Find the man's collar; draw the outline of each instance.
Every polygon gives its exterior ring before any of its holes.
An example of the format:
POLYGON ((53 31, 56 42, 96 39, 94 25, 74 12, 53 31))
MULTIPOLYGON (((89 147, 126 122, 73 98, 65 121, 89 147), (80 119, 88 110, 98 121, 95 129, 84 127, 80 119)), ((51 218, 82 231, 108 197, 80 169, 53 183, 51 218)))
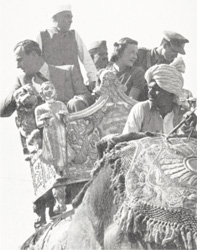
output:
POLYGON ((49 66, 48 65, 45 61, 42 67, 41 67, 39 71, 42 75, 48 79, 48 73, 49 75, 48 70, 49 66))
POLYGON ((127 66, 122 69, 120 69, 120 68, 115 62, 113 65, 114 69, 118 72, 122 72, 129 71, 133 68, 131 66, 127 66))
MULTIPOLYGON (((158 110, 158 109, 154 103, 152 101, 148 100, 150 109, 150 110, 154 111, 152 110, 158 110)), ((178 109, 178 105, 175 103, 173 103, 172 106, 172 111, 176 111, 178 109)))
POLYGON ((152 110, 157 110, 156 106, 155 105, 152 101, 148 100, 149 106, 151 111, 152 110))
POLYGON ((113 65, 114 69, 118 72, 120 72, 120 70, 119 66, 115 63, 113 65))
POLYGON ((157 50, 158 48, 157 47, 151 50, 151 61, 152 65, 159 64, 169 64, 169 62, 165 59, 163 55, 160 54, 157 50))
POLYGON ((162 56, 158 53, 157 48, 155 48, 151 50, 151 57, 153 60, 152 64, 153 63, 159 63, 161 60, 163 56, 162 56))

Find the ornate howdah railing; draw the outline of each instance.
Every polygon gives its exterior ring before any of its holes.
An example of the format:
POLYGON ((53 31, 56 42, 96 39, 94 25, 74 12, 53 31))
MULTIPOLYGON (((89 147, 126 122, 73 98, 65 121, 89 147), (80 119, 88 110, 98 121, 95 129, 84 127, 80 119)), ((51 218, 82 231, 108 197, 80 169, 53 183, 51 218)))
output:
MULTIPOLYGON (((59 204, 59 208, 58 212, 61 212, 62 207, 65 202, 63 195, 59 195, 63 198, 58 197, 57 191, 53 190, 64 187, 89 180, 91 171, 97 156, 96 143, 105 135, 116 133, 121 133, 127 118, 130 110, 136 102, 135 100, 125 95, 125 86, 121 85, 113 73, 109 72, 106 72, 103 77, 101 84, 97 90, 97 95, 99 92, 99 96, 96 102, 85 110, 67 115, 66 130, 67 131, 66 136, 67 143, 72 150, 72 158, 67 157, 67 163, 61 177, 57 173, 52 163, 43 161, 42 156, 42 149, 40 149, 35 153, 30 161, 31 175, 32 175, 35 198, 34 202, 35 206, 35 211, 40 217, 43 209, 40 210, 40 206, 43 207, 43 200, 49 200, 48 195, 51 191, 56 201, 56 205, 59 204), (56 198, 54 195, 56 192, 56 198)), ((73 198, 76 192, 72 186, 71 191, 71 197, 73 198)))

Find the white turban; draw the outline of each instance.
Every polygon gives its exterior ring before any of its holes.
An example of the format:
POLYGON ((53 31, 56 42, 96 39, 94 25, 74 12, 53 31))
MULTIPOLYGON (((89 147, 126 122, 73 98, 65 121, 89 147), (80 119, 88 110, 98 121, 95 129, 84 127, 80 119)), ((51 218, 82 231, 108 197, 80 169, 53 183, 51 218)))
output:
POLYGON ((161 65, 155 65, 148 69, 145 74, 145 78, 148 84, 152 81, 154 80, 160 88, 164 89, 165 90, 178 96, 181 96, 182 94, 182 89, 184 82, 183 78, 180 72, 174 66, 163 64, 159 64, 161 65))
POLYGON ((55 15, 61 12, 66 11, 71 11, 72 13, 71 5, 70 3, 66 3, 65 1, 65 3, 61 1, 60 3, 56 2, 55 2, 48 6, 48 14, 49 18, 51 18, 55 15))

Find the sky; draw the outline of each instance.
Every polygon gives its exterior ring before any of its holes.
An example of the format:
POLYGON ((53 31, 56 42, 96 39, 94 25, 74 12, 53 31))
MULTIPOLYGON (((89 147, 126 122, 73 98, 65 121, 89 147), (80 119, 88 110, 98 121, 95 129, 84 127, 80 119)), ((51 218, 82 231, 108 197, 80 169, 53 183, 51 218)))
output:
MULTIPOLYGON (((197 0, 85 0, 71 0, 73 15, 73 21, 72 28, 77 30, 86 45, 97 40, 106 40, 110 56, 114 43, 123 37, 129 37, 138 41, 139 47, 153 48, 158 46, 162 38, 162 30, 169 30, 176 31, 186 37, 190 42, 185 46, 186 54, 182 57, 186 65, 186 71, 184 75, 184 87, 192 91, 194 97, 197 97, 197 72, 196 68, 197 54, 196 46, 197 42, 196 16, 197 10, 197 0)), ((15 125, 14 115, 8 118, 0 118, 0 228, 1 235, 0 240, 0 248, 5 250, 16 249, 33 233, 33 224, 34 216, 32 211, 33 191, 30 169, 28 163, 24 161, 18 132, 15 125)), ((55 7, 51 6, 59 1, 39 0, 0 0, 0 7, 1 12, 0 67, 0 98, 3 98, 8 93, 9 89, 14 83, 16 75, 21 72, 16 69, 16 65, 13 53, 13 49, 16 43, 25 39, 31 39, 35 40, 38 32, 50 26, 49 15, 50 11, 55 7)))

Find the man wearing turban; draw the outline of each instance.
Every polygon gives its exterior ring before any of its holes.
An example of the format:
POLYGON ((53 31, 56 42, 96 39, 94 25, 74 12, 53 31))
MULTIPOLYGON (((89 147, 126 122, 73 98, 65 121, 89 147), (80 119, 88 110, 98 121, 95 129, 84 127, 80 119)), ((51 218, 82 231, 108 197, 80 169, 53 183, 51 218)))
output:
POLYGON ((177 70, 175 66, 163 64, 155 65, 148 69, 145 74, 145 78, 147 82, 148 86, 148 100, 141 102, 137 103, 131 110, 124 128, 123 133, 124 134, 131 132, 143 132, 150 131, 148 132, 167 134, 172 131, 175 126, 178 125, 183 118, 183 114, 187 111, 177 104, 177 99, 182 95, 183 79, 181 73, 177 70))

